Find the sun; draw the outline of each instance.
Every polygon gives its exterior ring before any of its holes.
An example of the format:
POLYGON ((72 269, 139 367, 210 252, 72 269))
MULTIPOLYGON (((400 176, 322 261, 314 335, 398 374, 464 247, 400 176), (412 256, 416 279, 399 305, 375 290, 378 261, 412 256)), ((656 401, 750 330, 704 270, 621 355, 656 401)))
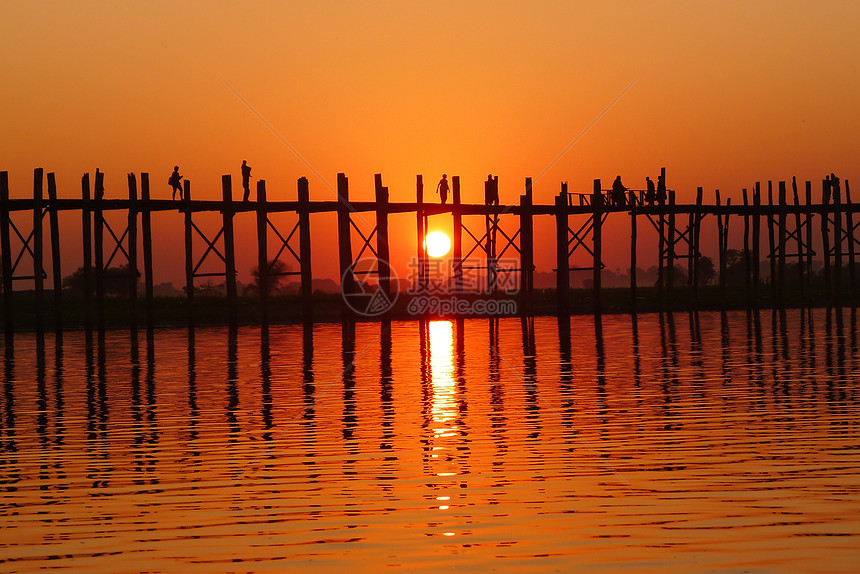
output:
POLYGON ((427 234, 425 238, 424 245, 429 256, 434 257, 441 257, 448 253, 451 247, 451 239, 443 232, 439 231, 435 231, 427 234))

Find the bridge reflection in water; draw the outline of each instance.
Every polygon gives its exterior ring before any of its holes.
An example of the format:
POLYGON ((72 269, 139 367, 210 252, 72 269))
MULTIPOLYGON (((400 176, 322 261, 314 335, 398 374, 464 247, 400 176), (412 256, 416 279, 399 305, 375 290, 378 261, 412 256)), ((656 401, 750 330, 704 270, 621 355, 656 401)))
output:
POLYGON ((434 573, 444 569, 519 571, 530 569, 570 571, 584 566, 619 571, 648 564, 656 570, 730 569, 753 561, 763 569, 850 570, 860 557, 860 466, 856 446, 860 440, 860 342, 855 309, 813 310, 555 318, 376 323, 231 329, 158 330, 141 353, 124 331, 107 332, 107 346, 95 352, 83 332, 66 332, 62 345, 39 344, 36 335, 21 333, 5 361, 0 388, 0 569, 19 570, 49 567, 119 570, 132 558, 138 570, 212 569, 375 570, 387 567, 434 573))

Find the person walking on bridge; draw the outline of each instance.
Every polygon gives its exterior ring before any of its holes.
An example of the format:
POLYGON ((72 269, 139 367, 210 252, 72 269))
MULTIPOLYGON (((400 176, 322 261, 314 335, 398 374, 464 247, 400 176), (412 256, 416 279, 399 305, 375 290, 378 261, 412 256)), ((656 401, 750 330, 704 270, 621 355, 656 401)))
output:
POLYGON ((491 173, 485 182, 485 205, 499 205, 498 188, 498 176, 494 177, 491 173))
POLYGON ((612 201, 614 205, 624 207, 622 206, 626 206, 626 194, 627 188, 623 184, 621 180, 621 176, 619 174, 615 179, 613 183, 612 190, 612 201))
POLYGON ((646 186, 645 201, 650 205, 654 205, 656 194, 655 186, 653 180, 650 179, 650 177, 646 177, 646 186))
POLYGON ((177 192, 178 190, 180 200, 184 199, 183 198, 182 183, 182 177, 179 173, 179 167, 174 165, 174 169, 168 181, 169 185, 171 185, 173 193, 172 199, 175 200, 177 192))
POLYGON ((449 186, 446 174, 443 174, 437 186, 436 192, 440 195, 442 205, 446 204, 449 186))
POLYGON ((243 159, 241 169, 243 191, 244 189, 243 201, 245 202, 249 201, 250 191, 250 179, 251 167, 247 165, 247 161, 243 159))

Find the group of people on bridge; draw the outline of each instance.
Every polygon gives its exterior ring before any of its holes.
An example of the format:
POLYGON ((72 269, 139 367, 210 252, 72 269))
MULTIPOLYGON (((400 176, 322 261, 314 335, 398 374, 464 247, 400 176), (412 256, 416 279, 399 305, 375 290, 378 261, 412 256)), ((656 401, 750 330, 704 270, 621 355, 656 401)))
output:
MULTIPOLYGON (((664 178, 661 174, 658 178, 656 186, 650 177, 646 177, 646 187, 643 198, 644 203, 664 205, 666 201, 667 196, 664 178)), ((627 206, 627 188, 623 185, 620 174, 614 180, 608 199, 608 204, 616 206, 627 206)), ((489 175, 484 184, 485 195, 484 197, 485 205, 499 205, 499 197, 498 176, 489 175)), ((175 200, 178 192, 179 200, 183 199, 182 177, 179 172, 179 166, 175 166, 168 182, 172 189, 172 199, 175 200)), ((244 159, 240 168, 242 177, 243 197, 244 203, 250 200, 250 180, 251 168, 244 159)), ((450 189, 447 174, 443 174, 437 185, 436 191, 439 195, 442 205, 446 204, 450 189)))
MULTIPOLYGON (((657 179, 656 187, 651 177, 646 177, 646 188, 642 197, 642 202, 651 205, 665 205, 667 198, 667 193, 664 178, 662 173, 657 179)), ((615 179, 607 199, 607 204, 610 205, 623 207, 628 205, 627 188, 623 185, 620 174, 615 179)), ((499 198, 498 177, 490 174, 485 182, 485 205, 499 205, 499 198)), ((449 191, 449 185, 447 174, 443 174, 437 186, 436 191, 440 196, 442 205, 446 204, 449 191)))
MULTIPOLYGON (((643 203, 654 206, 654 204, 665 205, 667 198, 667 194, 664 177, 661 174, 658 178, 656 186, 650 177, 646 177, 646 188, 642 197, 643 203)), ((614 181, 608 197, 608 205, 623 207, 628 206, 627 189, 623 184, 619 174, 614 181)))
MULTIPOLYGON (((494 176, 490 173, 487 179, 484 183, 485 191, 485 205, 499 205, 499 199, 498 176, 494 176)), ((447 178, 447 174, 443 174, 437 186, 436 191, 440 196, 441 204, 446 205, 448 194, 450 189, 447 178)))
MULTIPOLYGON (((182 177, 179 172, 179 165, 173 167, 174 168, 168 182, 172 189, 172 199, 176 200, 177 192, 179 195, 179 200, 183 199, 182 177)), ((243 197, 243 201, 246 202, 250 200, 250 181, 251 167, 247 165, 247 161, 243 160, 240 168, 242 177, 243 197)))

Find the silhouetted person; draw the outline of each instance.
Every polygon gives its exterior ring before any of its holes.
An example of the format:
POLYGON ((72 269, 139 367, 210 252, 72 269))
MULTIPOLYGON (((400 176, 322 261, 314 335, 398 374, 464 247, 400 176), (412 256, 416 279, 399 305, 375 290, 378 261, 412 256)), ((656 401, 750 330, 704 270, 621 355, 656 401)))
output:
POLYGON ((243 201, 247 202, 249 200, 250 192, 250 179, 251 167, 247 165, 246 160, 243 160, 241 168, 242 178, 242 184, 244 192, 243 201))
POLYGON ((179 167, 174 165, 174 169, 169 179, 169 184, 171 185, 173 193, 172 199, 175 200, 177 191, 179 192, 179 196, 181 201, 183 198, 182 181, 182 177, 179 173, 179 167))
POLYGON ((662 174, 658 178, 657 182, 656 195, 657 202, 661 205, 665 205, 667 199, 667 195, 665 183, 665 180, 662 174))
POLYGON ((621 180, 621 176, 619 174, 615 179, 612 186, 612 199, 614 204, 618 206, 622 206, 626 205, 626 194, 627 188, 623 184, 621 180))
POLYGON ((491 173, 485 183, 485 205, 499 205, 498 186, 498 178, 494 178, 491 173))
POLYGON ((446 174, 443 174, 441 179, 437 185, 437 189, 435 190, 439 193, 442 205, 446 204, 449 187, 446 174))
POLYGON ((651 177, 646 177, 646 189, 645 200, 649 205, 653 205, 655 201, 656 193, 654 182, 649 178, 651 177))

